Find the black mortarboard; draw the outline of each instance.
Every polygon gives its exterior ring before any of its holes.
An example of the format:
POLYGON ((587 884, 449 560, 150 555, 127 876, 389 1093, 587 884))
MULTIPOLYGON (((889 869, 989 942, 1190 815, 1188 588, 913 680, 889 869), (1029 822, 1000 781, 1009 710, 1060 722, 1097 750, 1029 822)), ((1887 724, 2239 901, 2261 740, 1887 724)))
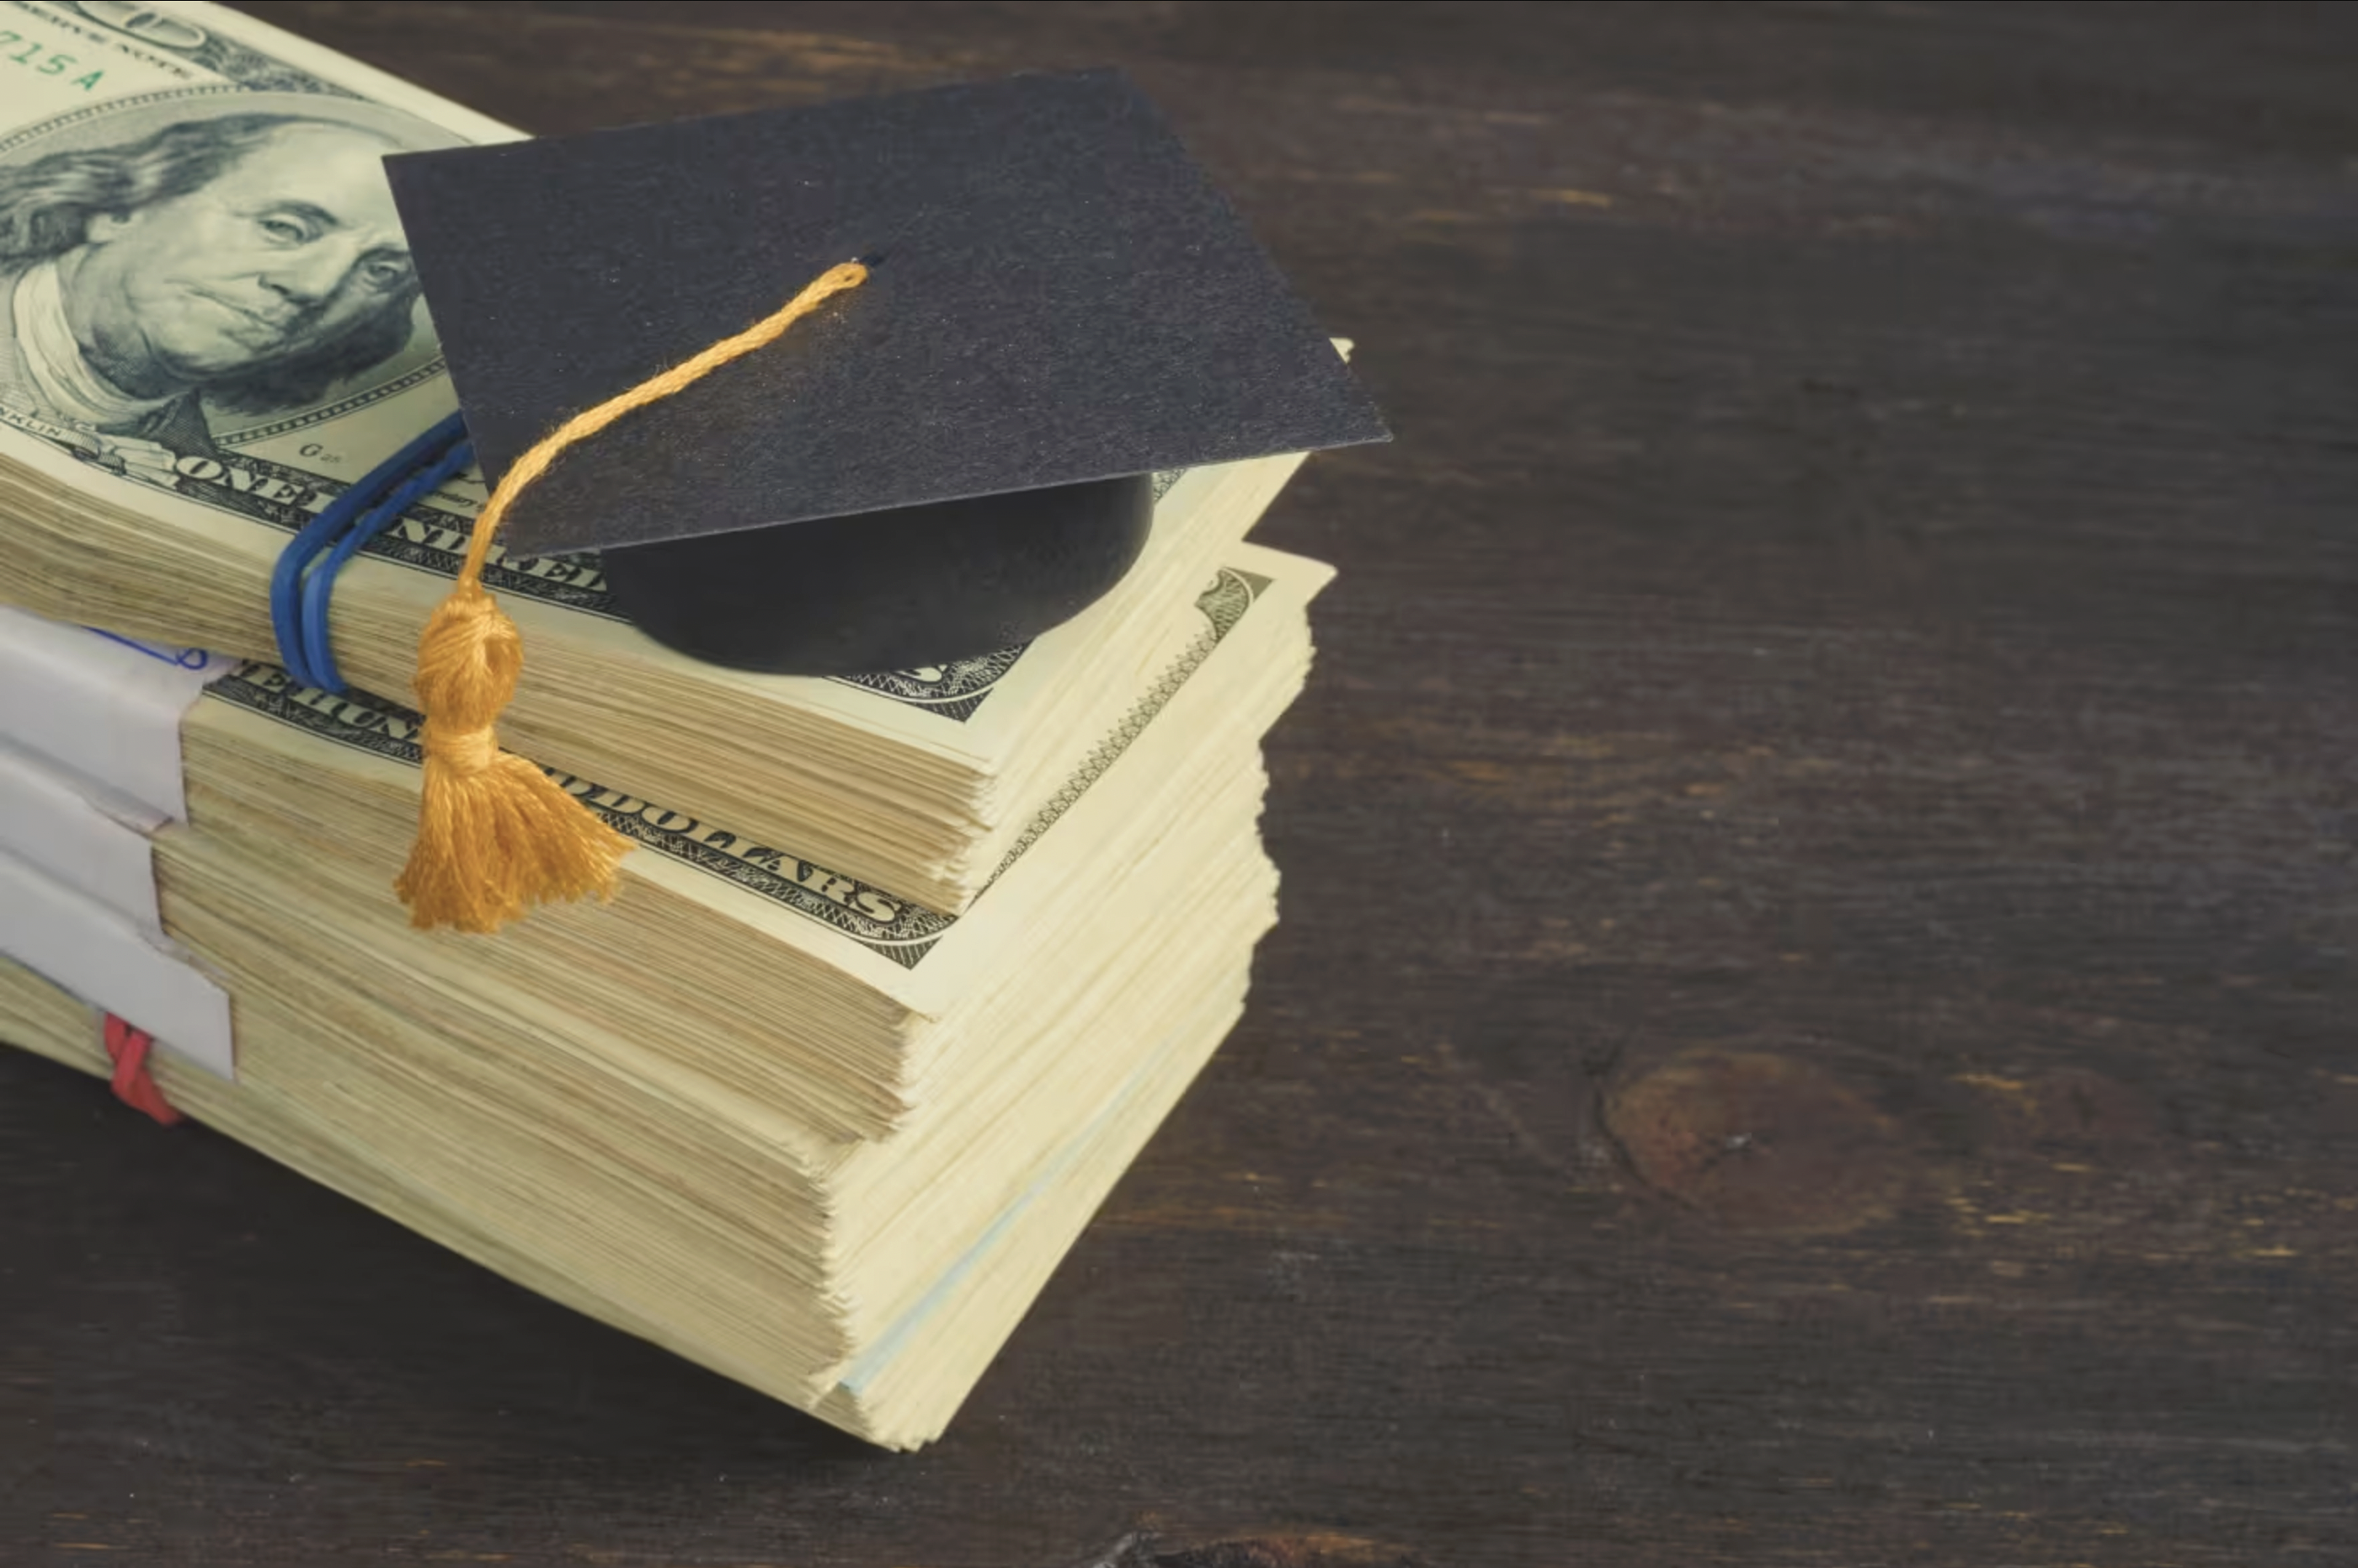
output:
POLYGON ((515 557, 600 548, 617 598, 648 633, 696 655, 745 667, 818 675, 939 662, 1019 643, 1073 615, 1118 580, 1145 540, 1152 471, 1384 438, 1378 415, 1241 222, 1144 98, 1118 72, 1091 70, 388 159, 393 187, 476 450, 492 481, 555 426, 764 318, 830 265, 860 257, 873 276, 764 347, 573 449, 516 502, 502 537, 515 557))

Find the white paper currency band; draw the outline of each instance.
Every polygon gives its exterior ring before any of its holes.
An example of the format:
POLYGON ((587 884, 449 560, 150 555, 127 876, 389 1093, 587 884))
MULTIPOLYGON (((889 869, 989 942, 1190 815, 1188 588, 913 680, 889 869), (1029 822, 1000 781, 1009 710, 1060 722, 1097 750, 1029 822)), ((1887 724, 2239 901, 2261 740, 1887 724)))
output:
POLYGON ((163 938, 149 835, 164 821, 161 813, 78 775, 66 773, 0 734, 0 851, 15 856, 37 871, 90 896, 159 941, 163 938))
POLYGON ((120 793, 171 820, 185 818, 179 731, 180 719, 210 681, 233 667, 233 662, 199 651, 159 647, 122 640, 0 607, 0 732, 19 747, 120 793))
POLYGON ((229 1000, 220 988, 189 963, 156 947, 139 930, 98 902, 30 868, 16 857, 0 855, 0 952, 72 993, 153 1035, 159 1045, 227 1079, 234 1079, 234 1054, 229 1000))

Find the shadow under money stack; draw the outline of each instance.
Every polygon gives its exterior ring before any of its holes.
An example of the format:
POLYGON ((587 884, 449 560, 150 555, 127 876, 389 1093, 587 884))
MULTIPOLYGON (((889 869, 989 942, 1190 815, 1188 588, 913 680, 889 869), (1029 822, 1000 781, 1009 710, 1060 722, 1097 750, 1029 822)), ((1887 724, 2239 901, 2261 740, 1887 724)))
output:
POLYGON ((44 236, 42 254, 1 258, 0 598, 54 617, 232 656, 162 727, 168 762, 124 744, 141 673, 53 625, 25 643, 64 651, 0 708, 0 800, 25 803, 0 861, 0 1037, 101 1074, 151 1109, 143 1031, 162 1040, 152 1076, 171 1105, 525 1284, 887 1445, 937 1434, 1115 1180, 1238 1016, 1276 885, 1260 841, 1260 739, 1301 688, 1324 567, 1241 542, 1309 449, 1380 438, 1374 414, 1235 216, 1135 90, 1108 73, 1055 76, 536 143, 230 12, 188 5, 171 16, 231 39, 211 81, 99 104, 34 102, 0 149, 0 232, 44 236), (69 175, 181 160, 153 202, 119 214, 56 204, 69 175), (491 935, 510 912, 612 877, 611 902, 555 903, 491 935), (189 226, 258 212, 252 234, 189 226), (170 274, 192 291, 115 286, 170 274), (307 289, 334 308, 271 308, 307 289))

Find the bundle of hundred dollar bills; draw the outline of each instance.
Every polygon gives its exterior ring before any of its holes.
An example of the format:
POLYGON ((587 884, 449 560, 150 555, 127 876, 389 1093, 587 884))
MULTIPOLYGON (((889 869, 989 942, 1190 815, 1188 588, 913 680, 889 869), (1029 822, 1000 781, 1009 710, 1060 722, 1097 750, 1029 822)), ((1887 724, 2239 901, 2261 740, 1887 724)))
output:
POLYGON ((235 164, 167 165, 227 116, 303 115, 419 148, 511 138, 514 132, 248 18, 204 5, 113 7, 13 0, 0 20, 38 60, 0 100, 0 1040, 104 1076, 123 1026, 154 1036, 153 1078, 171 1107, 535 1290, 887 1446, 937 1436, 1100 1202, 1241 1012, 1254 945, 1275 919, 1275 873, 1260 847, 1260 739, 1298 693, 1311 660, 1307 609, 1328 568, 1243 542, 1300 459, 1271 457, 1161 474, 1144 554, 1092 609, 1022 646, 937 666, 825 679, 742 674, 666 651, 616 613, 593 557, 496 561, 489 581, 524 628, 534 661, 500 738, 633 843, 614 901, 553 907, 492 937, 414 930, 390 892, 417 816, 421 756, 409 692, 417 628, 454 573, 483 483, 470 471, 417 502, 352 562, 335 590, 335 649, 351 689, 307 687, 275 663, 267 579, 287 539, 353 481, 457 406, 421 311, 323 381, 195 364, 135 387, 97 373, 103 336, 201 271, 202 234, 157 232, 105 261, 147 260, 97 309, 78 304, 100 241, 235 164))

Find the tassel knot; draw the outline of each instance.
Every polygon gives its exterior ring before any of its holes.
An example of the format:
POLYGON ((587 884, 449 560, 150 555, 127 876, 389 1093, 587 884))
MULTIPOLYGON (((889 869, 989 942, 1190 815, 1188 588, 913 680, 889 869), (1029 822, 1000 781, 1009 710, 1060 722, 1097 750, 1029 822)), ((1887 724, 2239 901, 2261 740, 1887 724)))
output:
POLYGON ((426 716, 419 833, 396 889, 420 928, 448 925, 477 934, 494 931, 537 903, 612 893, 628 840, 590 814, 537 765, 499 750, 493 722, 514 691, 521 668, 521 638, 489 592, 471 584, 438 606, 421 639, 417 687, 426 716))
POLYGON ((496 730, 488 727, 466 730, 449 730, 428 724, 421 739, 425 752, 460 776, 470 776, 485 772, 495 765, 499 755, 496 730))

